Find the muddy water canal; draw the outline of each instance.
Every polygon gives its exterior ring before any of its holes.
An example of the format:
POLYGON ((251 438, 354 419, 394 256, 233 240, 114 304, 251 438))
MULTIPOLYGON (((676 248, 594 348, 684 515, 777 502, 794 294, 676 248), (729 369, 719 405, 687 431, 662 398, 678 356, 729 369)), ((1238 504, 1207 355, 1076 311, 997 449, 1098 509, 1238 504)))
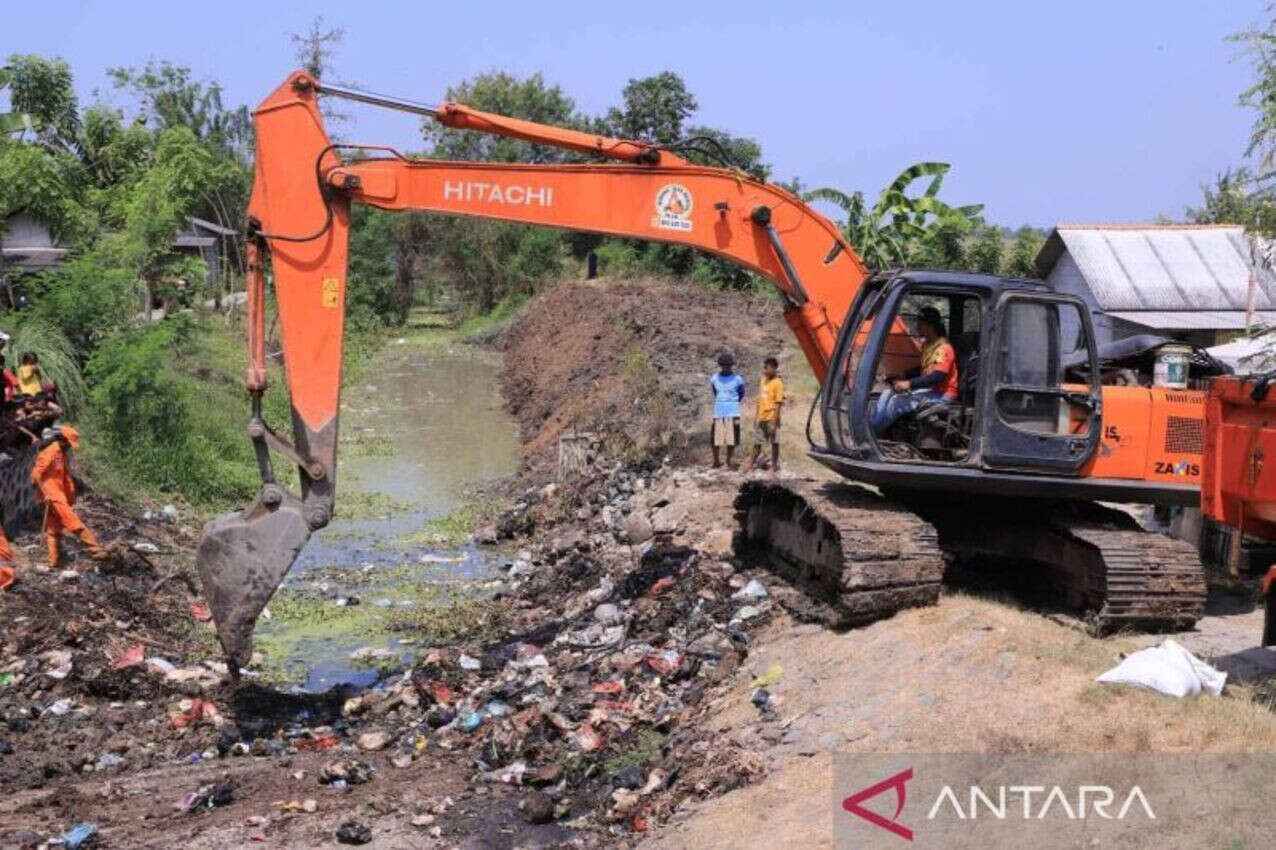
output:
POLYGON ((497 571, 498 555, 469 543, 466 531, 480 498, 475 488, 515 471, 518 459, 518 426, 503 412, 499 390, 499 356, 490 351, 456 342, 448 330, 422 330, 386 344, 343 390, 337 483, 337 506, 332 523, 312 538, 256 628, 256 646, 266 657, 264 675, 275 682, 317 692, 344 682, 364 686, 409 662, 418 647, 433 636, 446 639, 451 611, 460 615, 484 596, 497 571))

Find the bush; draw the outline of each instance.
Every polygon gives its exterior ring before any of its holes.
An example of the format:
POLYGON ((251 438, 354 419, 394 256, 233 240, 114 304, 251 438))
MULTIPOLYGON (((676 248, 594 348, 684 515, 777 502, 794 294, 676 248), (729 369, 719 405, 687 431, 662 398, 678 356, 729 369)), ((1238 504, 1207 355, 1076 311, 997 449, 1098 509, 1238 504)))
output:
MULTIPOLYGON (((240 420, 228 416, 224 404, 214 402, 218 382, 184 374, 180 369, 183 359, 193 354, 199 335, 206 332, 187 316, 178 316, 164 322, 123 330, 102 341, 85 369, 92 388, 95 434, 109 453, 111 467, 141 485, 183 494, 195 504, 213 504, 248 497, 259 485, 240 420)), ((232 385, 224 383, 221 393, 232 392, 232 385)))
POLYGON ((72 345, 76 359, 81 363, 87 359, 95 344, 114 328, 126 322, 139 308, 136 278, 125 270, 109 267, 91 255, 71 261, 38 277, 34 285, 30 314, 37 320, 57 328, 72 345))

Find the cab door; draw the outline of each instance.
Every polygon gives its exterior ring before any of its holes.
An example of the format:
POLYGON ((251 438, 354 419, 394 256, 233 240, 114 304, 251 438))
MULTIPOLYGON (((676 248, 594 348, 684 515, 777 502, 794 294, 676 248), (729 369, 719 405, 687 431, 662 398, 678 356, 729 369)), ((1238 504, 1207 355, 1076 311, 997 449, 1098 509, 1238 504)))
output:
POLYGON ((1096 349, 1089 314, 1080 300, 1065 296, 1028 292, 1012 292, 1001 295, 996 308, 991 357, 986 357, 979 395, 983 427, 983 464, 989 468, 1074 475, 1096 451, 1100 437, 1102 412, 1096 349), (1065 363, 1089 363, 1081 378, 1065 374, 1065 363))

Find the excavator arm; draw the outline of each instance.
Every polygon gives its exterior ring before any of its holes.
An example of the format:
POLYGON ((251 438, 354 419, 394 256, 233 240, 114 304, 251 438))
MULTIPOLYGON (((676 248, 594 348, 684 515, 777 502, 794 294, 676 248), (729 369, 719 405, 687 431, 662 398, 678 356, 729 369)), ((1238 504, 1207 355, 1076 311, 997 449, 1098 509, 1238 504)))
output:
POLYGON ((248 659, 254 622, 313 531, 329 523, 334 497, 350 204, 505 220, 686 245, 726 259, 771 280, 784 299, 784 317, 817 377, 823 381, 837 341, 839 326, 868 272, 836 226, 785 189, 755 180, 736 169, 696 166, 672 152, 644 142, 615 139, 494 115, 451 102, 436 108, 321 84, 297 71, 255 110, 256 156, 247 248, 250 426, 263 486, 252 506, 211 521, 201 539, 196 562, 231 670, 248 659), (322 93, 426 115, 449 127, 486 132, 615 160, 611 163, 517 164, 410 159, 382 146, 333 144, 326 134, 317 102, 322 93), (294 443, 282 439, 261 418, 261 396, 265 389, 266 257, 273 273, 286 377, 291 395, 294 443), (289 494, 276 482, 270 458, 273 449, 300 469, 301 498, 289 494))

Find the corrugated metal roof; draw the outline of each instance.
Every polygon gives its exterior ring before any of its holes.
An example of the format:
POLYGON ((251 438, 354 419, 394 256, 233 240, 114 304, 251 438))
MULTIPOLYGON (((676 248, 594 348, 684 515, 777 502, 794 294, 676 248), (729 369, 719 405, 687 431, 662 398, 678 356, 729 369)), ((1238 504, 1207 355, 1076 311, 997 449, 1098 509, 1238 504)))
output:
MULTIPOLYGON (((1235 311, 1192 310, 1190 311, 1105 311, 1106 315, 1157 330, 1244 330, 1246 326, 1246 315, 1244 310, 1235 311)), ((1255 311, 1252 318, 1254 324, 1268 326, 1276 324, 1276 311, 1255 311)))
MULTIPOLYGON (((1039 273, 1045 278, 1066 250, 1071 255, 1100 308, 1106 311, 1137 310, 1170 311, 1199 310, 1245 310, 1250 272, 1250 247, 1242 227, 1227 225, 1176 225, 1146 226, 1057 225, 1036 259, 1039 273)), ((1276 278, 1271 269, 1260 268, 1253 303, 1255 309, 1276 309, 1276 278)))

